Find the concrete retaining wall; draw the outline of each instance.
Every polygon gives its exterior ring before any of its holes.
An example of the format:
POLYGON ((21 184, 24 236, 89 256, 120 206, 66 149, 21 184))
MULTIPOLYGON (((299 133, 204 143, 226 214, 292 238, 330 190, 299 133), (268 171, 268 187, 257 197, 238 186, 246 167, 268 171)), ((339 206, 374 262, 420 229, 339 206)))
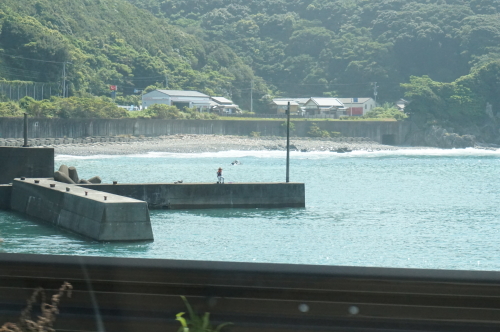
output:
POLYGON ((10 203, 12 190, 12 186, 10 185, 1 185, 0 183, 0 210, 9 210, 10 208, 10 203))
POLYGON ((265 208, 288 207, 305 207, 305 188, 303 183, 259 183, 213 184, 123 184, 111 185, 107 184, 79 185, 83 187, 146 201, 151 209, 188 209, 211 208, 249 208, 258 207, 265 208))
POLYGON ((51 223, 57 226, 98 241, 132 241, 153 240, 153 236, 147 203, 133 199, 82 188, 78 186, 56 182, 52 180, 28 178, 24 180, 16 179, 13 182, 11 200, 11 209, 51 223), (50 184, 56 184, 53 189, 50 184))
MULTIPOLYGON (((140 135, 149 136, 155 136, 179 134, 207 134, 248 136, 252 132, 258 132, 262 136, 279 136, 284 134, 283 120, 270 121, 238 120, 168 120, 146 119, 29 119, 28 138, 72 138, 96 136, 140 135)), ((393 135, 395 145, 402 143, 409 127, 405 122, 384 121, 296 121, 293 135, 300 137, 306 137, 312 123, 317 124, 321 129, 330 131, 339 132, 346 137, 366 137, 377 142, 382 142, 384 135, 393 135)), ((0 118, 0 145, 3 144, 1 138, 23 138, 23 120, 19 118, 0 118)))
POLYGON ((34 148, 12 147, 0 147, 0 184, 4 184, 11 183, 14 178, 19 177, 52 177, 54 173, 54 148, 34 148))

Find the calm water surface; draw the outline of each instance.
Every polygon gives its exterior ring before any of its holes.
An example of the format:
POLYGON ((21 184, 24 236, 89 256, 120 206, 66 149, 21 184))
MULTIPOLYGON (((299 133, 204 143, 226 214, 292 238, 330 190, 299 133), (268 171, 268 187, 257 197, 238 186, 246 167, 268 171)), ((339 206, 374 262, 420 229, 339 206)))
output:
MULTIPOLYGON (((0 237, 4 239, 0 251, 18 253, 57 254, 252 262, 455 269, 500 270, 500 152, 470 149, 462 150, 402 150, 389 152, 319 153, 292 153, 290 180, 306 183, 306 209, 236 209, 176 211, 151 211, 155 241, 138 243, 97 243, 13 213, 0 212, 0 237)), ((285 173, 284 152, 253 152, 232 151, 220 153, 186 154, 152 153, 144 155, 79 157, 56 156, 56 165, 65 164, 76 166, 82 178, 100 175, 105 183, 113 181, 141 183, 152 182, 216 182, 216 168, 223 166, 226 182, 254 182, 284 181, 285 173), (244 164, 237 166, 229 166, 236 158, 244 164)))

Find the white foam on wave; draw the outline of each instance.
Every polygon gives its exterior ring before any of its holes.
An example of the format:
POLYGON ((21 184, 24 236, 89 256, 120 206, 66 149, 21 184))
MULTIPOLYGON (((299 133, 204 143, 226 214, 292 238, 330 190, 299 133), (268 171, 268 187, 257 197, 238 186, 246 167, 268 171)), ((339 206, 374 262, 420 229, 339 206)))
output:
MULTIPOLYGON (((485 157, 489 156, 494 157, 500 157, 500 149, 493 150, 469 148, 463 149, 414 148, 403 148, 392 150, 357 150, 345 153, 341 153, 326 151, 317 151, 305 152, 291 151, 291 158, 302 159, 345 158, 369 158, 392 157, 426 157, 485 157)), ((86 156, 56 155, 55 161, 68 160, 102 159, 123 158, 180 158, 184 159, 195 158, 222 158, 239 159, 247 157, 264 158, 277 158, 281 159, 286 157, 286 151, 252 151, 233 150, 229 151, 192 153, 151 152, 141 154, 119 155, 100 155, 86 156)))
POLYGON ((60 154, 62 155, 55 155, 54 159, 55 161, 68 160, 85 160, 104 159, 109 159, 123 157, 123 155, 96 155, 82 156, 68 155, 64 155, 60 154))

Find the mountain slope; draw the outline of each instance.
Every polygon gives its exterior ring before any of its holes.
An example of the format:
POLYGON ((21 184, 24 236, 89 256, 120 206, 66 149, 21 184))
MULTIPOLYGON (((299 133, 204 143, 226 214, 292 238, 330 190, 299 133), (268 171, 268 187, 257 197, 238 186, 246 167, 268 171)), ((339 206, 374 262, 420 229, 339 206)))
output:
POLYGON ((183 0, 127 0, 137 6, 149 10, 157 16, 162 17, 207 41, 219 41, 229 46, 253 68, 259 76, 275 86, 276 93, 284 95, 307 96, 316 95, 373 96, 373 81, 378 83, 379 100, 394 101, 403 95, 399 83, 409 82, 410 76, 428 75, 436 81, 450 82, 469 73, 470 69, 500 56, 500 0, 387 0, 383 1, 357 0, 223 0, 214 1, 183 0))
POLYGON ((236 97, 240 96, 238 85, 246 86, 253 76, 252 70, 227 46, 217 43, 209 43, 187 33, 144 10, 139 10, 128 2, 120 0, 36 0, 3 0, 0 4, 0 79, 61 83, 63 62, 68 62, 66 66, 70 94, 86 94, 102 95, 109 93, 109 85, 118 85, 119 95, 127 96, 152 84, 164 86, 166 77, 170 89, 194 89, 210 94, 227 95, 231 89, 236 97))

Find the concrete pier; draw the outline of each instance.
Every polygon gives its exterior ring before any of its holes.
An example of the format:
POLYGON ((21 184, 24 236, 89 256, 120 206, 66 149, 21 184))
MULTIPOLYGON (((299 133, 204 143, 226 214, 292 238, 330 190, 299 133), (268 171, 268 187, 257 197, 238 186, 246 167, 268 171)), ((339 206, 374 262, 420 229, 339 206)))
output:
POLYGON ((305 207, 305 188, 303 183, 231 183, 221 184, 209 183, 157 184, 82 184, 83 187, 145 201, 151 209, 192 209, 215 208, 270 208, 293 207, 305 207))
POLYGON ((146 202, 81 187, 75 185, 56 182, 51 179, 27 178, 23 180, 14 178, 10 204, 12 210, 49 222, 57 226, 98 241, 130 241, 153 240, 153 236, 148 207, 146 202))

